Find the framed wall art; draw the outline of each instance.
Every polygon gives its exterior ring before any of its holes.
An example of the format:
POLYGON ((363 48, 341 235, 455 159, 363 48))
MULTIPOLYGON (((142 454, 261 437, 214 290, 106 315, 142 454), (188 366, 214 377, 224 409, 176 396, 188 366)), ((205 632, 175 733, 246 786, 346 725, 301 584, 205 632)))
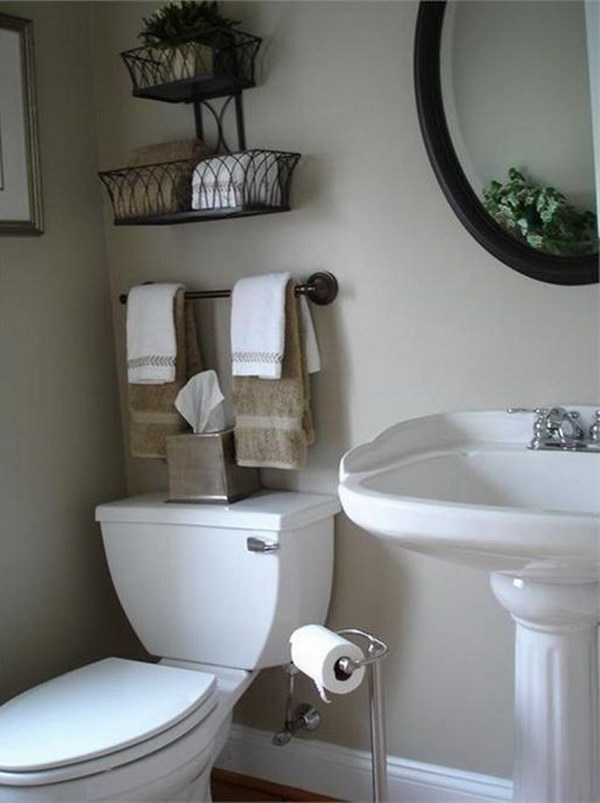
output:
POLYGON ((39 151, 37 131, 33 41, 33 23, 29 20, 0 13, 0 235, 38 235, 43 233, 43 216, 39 151))

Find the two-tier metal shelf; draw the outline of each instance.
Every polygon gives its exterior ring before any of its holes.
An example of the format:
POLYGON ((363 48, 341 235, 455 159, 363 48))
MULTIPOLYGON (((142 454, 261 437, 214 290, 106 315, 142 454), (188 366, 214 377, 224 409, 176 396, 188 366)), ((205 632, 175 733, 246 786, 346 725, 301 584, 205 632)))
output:
POLYGON ((164 225, 283 212, 290 209, 289 196, 292 173, 300 157, 298 153, 246 148, 242 95, 243 90, 255 86, 255 60, 262 39, 232 28, 211 28, 193 40, 166 47, 141 47, 121 53, 132 81, 134 96, 169 103, 185 103, 193 106, 197 140, 203 140, 204 130, 203 114, 210 114, 216 134, 216 141, 211 151, 193 159, 178 159, 105 171, 99 174, 111 200, 115 225, 164 225), (225 131, 225 117, 233 109, 238 149, 230 150, 225 131))

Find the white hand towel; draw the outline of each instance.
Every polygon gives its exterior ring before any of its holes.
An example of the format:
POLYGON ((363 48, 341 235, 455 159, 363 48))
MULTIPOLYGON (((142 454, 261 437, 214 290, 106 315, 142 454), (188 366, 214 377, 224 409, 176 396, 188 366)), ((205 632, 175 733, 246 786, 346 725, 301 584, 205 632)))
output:
POLYGON ((280 379, 284 352, 285 314, 285 289, 290 277, 290 273, 273 273, 241 279, 235 283, 232 292, 231 328, 232 372, 235 376, 256 376, 266 379, 280 379))
POLYGON ((310 374, 319 372, 321 368, 320 354, 311 314, 306 296, 302 295, 300 298, 300 313, 302 325, 302 329, 307 371, 310 374))
POLYGON ((175 381, 177 351, 174 318, 174 295, 182 285, 177 283, 157 283, 136 286, 131 289, 128 295, 127 314, 127 374, 129 384, 165 384, 175 381))

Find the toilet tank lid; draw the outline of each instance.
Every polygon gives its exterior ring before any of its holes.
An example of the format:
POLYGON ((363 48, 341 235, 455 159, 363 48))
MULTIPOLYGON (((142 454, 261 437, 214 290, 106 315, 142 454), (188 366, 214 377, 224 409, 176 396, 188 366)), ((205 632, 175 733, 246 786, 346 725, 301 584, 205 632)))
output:
POLYGON ((217 527, 269 531, 280 531, 303 527, 332 516, 340 511, 340 504, 336 496, 308 493, 264 490, 231 505, 218 505, 191 503, 169 503, 165 492, 145 495, 99 505, 96 509, 96 521, 103 523, 146 523, 217 527))

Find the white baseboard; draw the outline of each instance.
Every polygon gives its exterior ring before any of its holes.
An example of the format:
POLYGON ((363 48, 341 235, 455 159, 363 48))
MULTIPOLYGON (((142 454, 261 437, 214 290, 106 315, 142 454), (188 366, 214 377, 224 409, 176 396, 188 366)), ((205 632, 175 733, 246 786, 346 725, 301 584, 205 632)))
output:
MULTIPOLYGON (((371 753, 351 749, 312 739, 295 738, 287 746, 277 747, 271 743, 273 733, 233 724, 229 739, 217 763, 220 768, 285 785, 348 801, 368 801, 372 799, 371 786, 371 753)), ((389 801, 407 803, 490 803, 512 800, 512 783, 508 780, 460 770, 432 765, 390 756, 388 760, 389 801)))

